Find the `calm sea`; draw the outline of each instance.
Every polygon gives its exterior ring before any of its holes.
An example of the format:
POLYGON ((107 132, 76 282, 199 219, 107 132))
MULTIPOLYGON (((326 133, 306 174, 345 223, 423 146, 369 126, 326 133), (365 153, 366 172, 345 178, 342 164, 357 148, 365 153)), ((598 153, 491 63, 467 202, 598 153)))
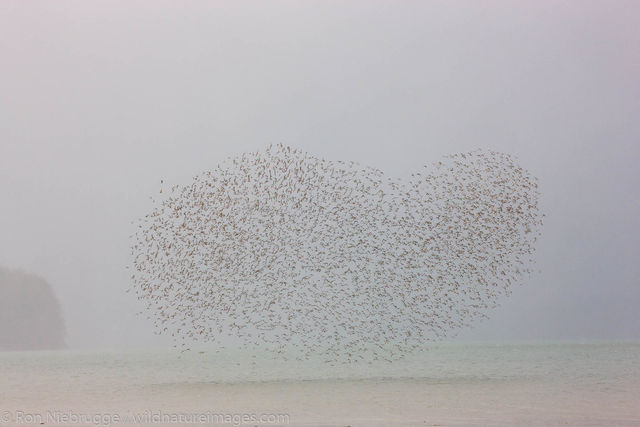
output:
POLYGON ((640 343, 451 344, 433 345, 400 361, 367 364, 328 366, 319 360, 299 361, 276 360, 264 354, 200 349, 181 354, 175 351, 85 352, 76 351, 0 353, 0 424, 17 425, 224 425, 340 425, 640 425, 640 343))

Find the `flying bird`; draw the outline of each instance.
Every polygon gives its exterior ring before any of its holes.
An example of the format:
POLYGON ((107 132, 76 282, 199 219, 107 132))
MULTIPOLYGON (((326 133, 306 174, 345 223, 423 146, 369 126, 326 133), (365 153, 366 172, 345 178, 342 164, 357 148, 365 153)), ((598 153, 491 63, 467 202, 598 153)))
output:
POLYGON ((170 334, 182 350, 194 341, 223 343, 225 336, 233 337, 245 348, 260 348, 282 358, 286 348, 295 348, 302 359, 321 354, 329 361, 356 362, 376 360, 393 360, 471 324, 476 319, 482 318, 532 272, 536 242, 542 227, 537 180, 508 154, 481 150, 447 156, 402 180, 388 177, 380 170, 350 162, 325 160, 286 146, 277 145, 230 159, 183 186, 173 186, 152 211, 140 219, 132 241, 132 288, 161 333, 170 334))

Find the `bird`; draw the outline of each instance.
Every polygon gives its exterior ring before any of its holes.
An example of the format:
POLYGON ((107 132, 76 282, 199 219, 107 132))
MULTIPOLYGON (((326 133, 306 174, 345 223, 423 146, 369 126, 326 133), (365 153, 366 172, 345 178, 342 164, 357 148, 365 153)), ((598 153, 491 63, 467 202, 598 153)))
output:
POLYGON ((381 170, 345 160, 330 161, 279 143, 261 150, 232 157, 183 184, 175 184, 156 201, 151 211, 134 222, 137 230, 131 237, 131 291, 146 307, 144 314, 154 319, 159 333, 169 334, 183 351, 194 342, 216 343, 221 347, 228 336, 241 343, 242 348, 265 350, 284 360, 286 349, 294 348, 302 359, 320 355, 330 363, 369 363, 374 360, 395 361, 484 317, 534 272, 536 242, 541 233, 544 215, 540 212, 538 180, 509 154, 483 150, 448 155, 403 178, 387 177, 381 170))

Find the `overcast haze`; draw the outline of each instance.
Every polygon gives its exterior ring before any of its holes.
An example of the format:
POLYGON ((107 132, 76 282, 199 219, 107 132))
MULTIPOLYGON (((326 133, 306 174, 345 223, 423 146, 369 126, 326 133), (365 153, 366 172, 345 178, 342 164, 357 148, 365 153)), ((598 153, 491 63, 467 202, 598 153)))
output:
POLYGON ((152 323, 133 314, 141 308, 127 293, 131 221, 147 213, 162 178, 169 185, 187 183, 194 175, 209 170, 229 156, 280 142, 329 159, 353 160, 382 169, 391 176, 404 176, 445 154, 487 147, 519 156, 520 163, 540 179, 545 224, 537 255, 539 272, 534 275, 481 324, 460 334, 460 340, 640 339, 640 199, 637 185, 640 181, 640 2, 358 2, 247 2, 228 4, 209 2, 2 2, 0 13, 0 265, 39 274, 52 284, 59 298, 72 347, 111 347, 169 345, 170 340, 153 335, 152 323))

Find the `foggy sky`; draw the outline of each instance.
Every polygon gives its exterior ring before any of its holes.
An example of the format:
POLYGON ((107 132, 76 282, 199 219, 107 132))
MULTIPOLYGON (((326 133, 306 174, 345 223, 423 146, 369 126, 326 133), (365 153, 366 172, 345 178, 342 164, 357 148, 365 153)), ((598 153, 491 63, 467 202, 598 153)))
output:
POLYGON ((154 336, 151 322, 133 315, 141 308, 127 290, 131 221, 147 213, 162 178, 168 185, 188 183, 193 176, 211 169, 227 157, 280 142, 329 159, 358 161, 381 169, 391 176, 404 176, 448 153, 487 148, 518 155, 521 164, 540 178, 545 224, 537 255, 539 271, 494 312, 491 319, 459 335, 467 340, 640 339, 640 196, 637 186, 640 181, 640 3, 619 1, 527 2, 243 2, 238 4, 194 1, 38 2, 0 2, 0 265, 42 275, 56 290, 67 322, 69 346, 102 348, 169 344, 169 339, 154 336))

